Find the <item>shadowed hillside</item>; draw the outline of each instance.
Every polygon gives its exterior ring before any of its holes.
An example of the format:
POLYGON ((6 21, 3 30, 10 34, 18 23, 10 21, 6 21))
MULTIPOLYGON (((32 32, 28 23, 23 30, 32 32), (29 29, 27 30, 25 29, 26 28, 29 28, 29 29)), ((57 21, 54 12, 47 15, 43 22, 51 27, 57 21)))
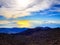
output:
MULTIPOLYGON (((28 29, 22 32, 18 33, 15 34, 14 32, 14 34, 10 33, 12 34, 4 33, 0 33, 0 45, 60 45, 60 28, 56 28, 42 27, 38 27, 36 28, 32 29, 34 28, 30 29, 28 29)), ((17 30, 19 30, 18 28, 17 30)))

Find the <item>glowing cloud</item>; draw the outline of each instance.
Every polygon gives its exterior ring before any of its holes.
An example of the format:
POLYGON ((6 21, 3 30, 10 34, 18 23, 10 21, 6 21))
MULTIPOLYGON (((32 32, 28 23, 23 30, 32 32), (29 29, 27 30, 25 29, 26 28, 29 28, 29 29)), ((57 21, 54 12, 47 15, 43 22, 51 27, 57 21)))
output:
POLYGON ((4 20, 6 21, 0 21, 0 24, 3 26, 0 26, 0 28, 4 27, 7 28, 11 28, 15 27, 22 28, 34 28, 40 26, 44 24, 60 24, 60 21, 49 20, 49 21, 36 20, 20 20, 8 21, 4 20))
POLYGON ((30 22, 27 20, 20 20, 22 21, 17 21, 17 23, 15 23, 19 26, 17 27, 24 28, 30 28, 31 26, 30 22))

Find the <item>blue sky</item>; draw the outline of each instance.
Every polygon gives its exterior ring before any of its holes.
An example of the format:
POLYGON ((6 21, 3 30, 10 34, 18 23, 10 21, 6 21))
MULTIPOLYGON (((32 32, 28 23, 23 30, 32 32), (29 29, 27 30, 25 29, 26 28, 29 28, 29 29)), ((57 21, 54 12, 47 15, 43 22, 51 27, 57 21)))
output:
MULTIPOLYGON (((30 4, 30 2, 27 1, 25 2, 24 0, 21 2, 22 5, 24 5, 25 4, 25 6, 20 6, 21 5, 15 4, 15 2, 13 1, 12 2, 14 2, 14 4, 13 5, 11 5, 11 2, 9 4, 8 1, 6 0, 6 2, 3 1, 0 1, 0 10, 2 11, 0 12, 0 21, 1 23, 0 23, 0 27, 15 27, 15 26, 18 27, 18 25, 16 24, 16 22, 21 20, 27 20, 30 21, 30 22, 32 26, 31 27, 38 27, 38 26, 48 26, 48 27, 60 27, 60 0, 52 0, 50 1, 50 0, 43 0, 43 1, 42 0, 32 0, 31 4, 30 4), (39 3, 39 1, 41 1, 41 3, 39 3), (26 2, 28 2, 27 4, 26 2), (21 7, 23 7, 22 9, 21 7), (18 11, 16 11, 17 9, 18 11), (2 5, 2 4, 4 4, 2 5), (29 5, 31 5, 29 6, 29 5), (34 7, 34 6, 36 6, 34 7), (4 22, 6 22, 4 23, 4 22), (37 2, 38 2, 38 3, 37 2), (26 3, 26 4, 25 3, 26 3), (14 4, 15 4, 15 5, 14 4), (28 5, 29 4, 29 5, 28 5), (15 5, 16 5, 16 6, 15 5), (18 6, 17 5, 18 5, 18 6), (14 6, 14 7, 13 7, 14 6), (20 7, 19 6, 20 6, 20 7), (15 14, 16 14, 16 15, 15 14)), ((21 0, 18 0, 18 1, 21 1, 21 0)), ((30 0, 29 1, 30 1, 30 0)), ((20 4, 20 3, 19 4, 20 4)), ((27 28, 28 28, 28 27, 27 28)))

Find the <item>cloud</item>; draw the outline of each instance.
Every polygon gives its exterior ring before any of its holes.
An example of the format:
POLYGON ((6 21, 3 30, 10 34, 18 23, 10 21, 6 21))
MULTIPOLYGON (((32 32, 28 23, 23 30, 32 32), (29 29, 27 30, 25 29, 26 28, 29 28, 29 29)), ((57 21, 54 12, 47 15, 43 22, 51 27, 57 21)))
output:
POLYGON ((4 21, 6 20, 2 21, 1 19, 0 24, 7 24, 11 22, 8 21, 4 21))
POLYGON ((60 24, 60 21, 56 21, 50 20, 48 21, 47 21, 44 23, 51 24, 60 24))
MULTIPOLYGON (((53 5, 48 9, 42 11, 38 11, 39 14, 40 12, 40 15, 50 16, 59 15, 60 13, 60 4, 55 4, 53 5)), ((36 12, 35 11, 35 13, 36 13, 36 12)))
MULTIPOLYGON (((48 20, 47 21, 42 21, 42 20, 28 20, 30 25, 31 25, 28 27, 27 28, 33 28, 44 25, 44 26, 49 24, 60 24, 60 21, 56 21, 56 20, 55 21, 54 20, 50 20, 48 21, 48 20), (44 24, 46 24, 44 25, 44 24)), ((8 20, 5 20, 5 21, 0 21, 0 28, 13 28, 14 27, 20 28, 20 26, 17 24, 18 20, 8 21, 8 20)), ((19 20, 20 21, 20 20, 19 20)), ((57 25, 56 25, 57 26, 57 25)))
POLYGON ((8 24, 6 25, 1 24, 0 28, 12 28, 17 27, 18 28, 15 24, 9 25, 8 24))
POLYGON ((4 20, 0 20, 0 28, 10 28, 17 27, 16 23, 15 22, 17 21, 12 21, 4 20))
POLYGON ((58 21, 54 20, 56 21, 52 20, 47 21, 35 20, 31 20, 30 23, 32 25, 32 29, 33 28, 40 26, 46 26, 55 25, 57 27, 59 27, 60 21, 58 21), (56 24, 57 24, 58 25, 56 25, 56 24))
POLYGON ((37 25, 42 24, 52 24, 50 23, 56 24, 60 24, 60 21, 48 20, 48 21, 36 20, 30 20, 30 23, 35 24, 39 24, 37 25))
POLYGON ((5 20, 7 19, 3 16, 0 16, 0 20, 5 20))
MULTIPOLYGON (((16 23, 18 20, 15 20, 13 18, 17 18, 17 17, 32 16, 33 14, 31 15, 31 12, 39 12, 40 13, 40 15, 48 15, 49 16, 49 15, 51 16, 55 14, 57 15, 56 13, 60 13, 60 8, 59 7, 60 6, 60 0, 33 0, 31 1, 31 0, 0 0, 0 16, 4 16, 0 18, 1 19, 0 24, 2 25, 0 27, 18 27, 18 25, 16 23), (5 19, 5 17, 11 19, 11 20, 8 21, 8 20, 5 19), (5 19, 3 22, 2 19, 5 19), (41 12, 41 11, 43 11, 41 12), (57 12, 55 13, 55 12, 57 12), (21 3, 20 3, 21 2, 21 3), (13 19, 13 20, 12 19, 13 19)), ((49 20, 50 21, 32 20, 30 22, 32 27, 34 27, 34 26, 38 26, 43 24, 60 24, 60 21, 53 21, 53 20, 49 20)), ((39 18, 40 19, 40 18, 39 18)))
POLYGON ((33 1, 29 0, 1 0, 0 3, 1 3, 0 6, 0 15, 2 15, 6 17, 7 18, 13 18, 25 16, 28 16, 32 13, 30 12, 35 12, 40 10, 44 10, 50 8, 54 0, 31 0, 33 1))

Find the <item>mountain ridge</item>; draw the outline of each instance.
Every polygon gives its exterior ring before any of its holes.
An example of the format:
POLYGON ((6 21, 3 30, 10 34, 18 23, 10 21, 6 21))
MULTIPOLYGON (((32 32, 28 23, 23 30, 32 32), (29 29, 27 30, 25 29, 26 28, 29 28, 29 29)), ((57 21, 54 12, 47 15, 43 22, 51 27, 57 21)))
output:
POLYGON ((29 29, 19 33, 11 34, 4 33, 0 33, 0 45, 60 45, 60 28, 52 28, 46 27, 44 28, 40 27, 36 27, 38 28, 29 29))

